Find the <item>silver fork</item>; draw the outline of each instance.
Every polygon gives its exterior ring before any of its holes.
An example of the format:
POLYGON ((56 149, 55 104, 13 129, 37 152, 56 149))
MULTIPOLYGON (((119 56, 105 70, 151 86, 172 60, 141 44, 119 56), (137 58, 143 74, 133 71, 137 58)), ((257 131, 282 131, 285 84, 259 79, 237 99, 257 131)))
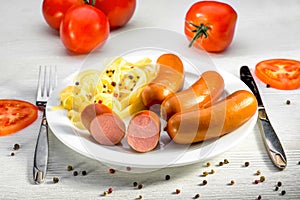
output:
POLYGON ((57 73, 56 66, 52 67, 40 66, 39 70, 39 74, 37 90, 36 104, 43 113, 42 120, 36 145, 34 157, 33 174, 34 183, 39 184, 44 181, 46 174, 48 162, 48 125, 46 117, 46 105, 49 98, 52 92, 57 84, 57 73))

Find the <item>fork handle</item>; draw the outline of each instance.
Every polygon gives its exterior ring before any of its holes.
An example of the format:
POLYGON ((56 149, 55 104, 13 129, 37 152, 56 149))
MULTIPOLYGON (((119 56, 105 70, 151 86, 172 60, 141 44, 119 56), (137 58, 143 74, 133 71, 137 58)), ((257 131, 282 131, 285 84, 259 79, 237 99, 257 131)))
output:
POLYGON ((45 177, 46 175, 48 160, 48 124, 46 118, 44 113, 44 115, 41 124, 38 137, 37 140, 34 157, 33 176, 33 178, 36 184, 40 184, 40 183, 44 182, 45 177))

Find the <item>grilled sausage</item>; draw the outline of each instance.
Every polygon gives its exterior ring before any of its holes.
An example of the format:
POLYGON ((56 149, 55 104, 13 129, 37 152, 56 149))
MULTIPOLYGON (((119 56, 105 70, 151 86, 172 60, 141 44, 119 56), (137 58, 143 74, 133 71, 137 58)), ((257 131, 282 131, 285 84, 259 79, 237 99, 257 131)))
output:
POLYGON ((192 111, 182 112, 174 114, 169 120, 167 124, 166 130, 169 135, 176 143, 185 144, 193 143, 202 141, 213 138, 217 138, 230 132, 238 128, 252 117, 255 113, 257 109, 257 101, 255 97, 251 92, 244 90, 239 90, 228 96, 226 98, 210 107, 203 109, 199 109, 192 111))
POLYGON ((176 113, 180 112, 184 112, 188 110, 201 109, 201 108, 210 106, 214 102, 220 98, 223 92, 224 88, 224 81, 222 77, 218 72, 214 71, 205 71, 196 82, 187 89, 176 93, 171 94, 162 102, 161 107, 161 114, 162 118, 167 120, 176 113))

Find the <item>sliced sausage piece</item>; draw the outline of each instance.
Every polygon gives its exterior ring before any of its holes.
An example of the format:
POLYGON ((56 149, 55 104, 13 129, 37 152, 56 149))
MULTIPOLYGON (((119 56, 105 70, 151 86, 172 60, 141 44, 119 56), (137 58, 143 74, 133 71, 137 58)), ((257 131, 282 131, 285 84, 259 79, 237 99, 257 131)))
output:
POLYGON ((81 118, 82 124, 83 124, 85 128, 89 130, 90 124, 91 122, 95 117, 104 113, 112 113, 112 110, 108 107, 106 105, 97 103, 98 104, 91 104, 85 107, 81 113, 81 118))
POLYGON ((169 120, 166 128, 167 132, 172 139, 177 143, 184 144, 188 144, 202 141, 213 138, 217 138, 230 132, 238 128, 252 117, 255 113, 257 109, 257 101, 255 97, 251 92, 244 90, 239 90, 230 95, 223 100, 217 103, 210 107, 203 109, 199 109, 192 111, 183 112, 174 114, 169 120))
POLYGON ((106 145, 114 145, 119 143, 123 138, 125 134, 126 129, 125 124, 121 118, 117 115, 114 113, 105 113, 98 115, 91 121, 89 130, 92 136, 99 144, 106 145))
POLYGON ((130 147, 139 152, 147 152, 154 149, 157 145, 159 140, 160 134, 160 119, 157 114, 151 111, 147 110, 143 110, 135 114, 131 119, 128 126, 126 137, 128 143, 130 147))
POLYGON ((199 108, 207 107, 220 98, 223 93, 224 89, 224 81, 222 77, 218 72, 214 71, 205 71, 196 82, 187 89, 176 93, 171 94, 162 102, 161 109, 161 114, 162 118, 167 120, 176 113, 180 112, 184 112, 188 110, 188 109, 193 110, 199 108))
POLYGON ((182 88, 184 79, 184 71, 183 64, 180 58, 173 54, 163 54, 157 59, 157 63, 159 66, 159 71, 155 79, 151 81, 148 85, 146 85, 141 94, 143 104, 149 108, 156 104, 161 104, 164 99, 170 94, 176 92, 182 88))

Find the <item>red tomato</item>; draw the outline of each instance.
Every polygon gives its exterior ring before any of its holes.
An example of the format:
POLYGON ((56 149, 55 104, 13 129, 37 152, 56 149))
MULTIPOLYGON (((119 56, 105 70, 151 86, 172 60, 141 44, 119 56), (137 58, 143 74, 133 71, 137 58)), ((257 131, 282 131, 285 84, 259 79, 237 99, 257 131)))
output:
POLYGON ((44 0, 42 6, 42 13, 44 17, 44 18, 49 26, 54 29, 59 30, 60 24, 66 11, 72 6, 75 5, 83 5, 85 1, 81 0, 44 0))
POLYGON ((186 14, 185 19, 185 27, 184 31, 186 36, 190 42, 190 47, 194 44, 198 48, 203 49, 209 52, 220 52, 226 49, 231 43, 234 35, 235 27, 237 19, 237 14, 235 10, 229 5, 224 3, 213 1, 200 1, 192 5, 186 14))
POLYGON ((0 136, 3 136, 11 134, 16 132, 26 127, 35 121, 38 115, 38 110, 36 106, 28 102, 23 101, 19 100, 4 99, 0 100, 0 136))
MULTIPOLYGON (((113 29, 123 26, 130 20, 134 13, 136 6, 136 0, 96 0, 95 5, 95 7, 99 8, 101 11, 105 13, 109 20, 111 30, 112 29, 113 29)), ((93 1, 90 1, 91 5, 93 1)))
POLYGON ((68 9, 61 24, 60 31, 60 37, 63 43, 67 49, 73 52, 78 53, 87 53, 96 48, 102 46, 107 39, 110 31, 109 24, 108 20, 104 13, 98 9, 90 5, 82 5, 78 6, 74 6, 68 9))
POLYGON ((271 59, 269 60, 265 60, 260 62, 256 65, 255 72, 256 75, 260 80, 274 88, 279 89, 285 90, 289 90, 296 89, 300 87, 300 61, 287 59, 271 59))

